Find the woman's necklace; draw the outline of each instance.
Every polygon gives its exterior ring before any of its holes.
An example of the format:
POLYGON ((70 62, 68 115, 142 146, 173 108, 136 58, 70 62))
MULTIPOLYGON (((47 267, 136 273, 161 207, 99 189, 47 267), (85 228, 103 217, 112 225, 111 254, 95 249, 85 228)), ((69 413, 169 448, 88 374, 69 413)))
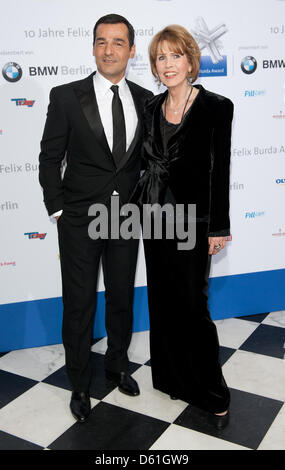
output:
MULTIPOLYGON (((166 107, 168 96, 167 97, 164 104, 164 115, 165 119, 163 120, 162 129, 162 139, 165 153, 167 160, 169 157, 169 156, 166 139, 166 134, 165 130, 166 122, 166 107)), ((186 101, 184 107, 180 123, 178 123, 177 128, 175 132, 179 129, 183 121, 183 120, 185 113, 186 108, 193 90, 193 86, 191 86, 191 89, 189 93, 186 101)), ((162 113, 163 115, 163 111, 161 109, 162 113)))
MULTIPOLYGON (((186 101, 184 105, 184 108, 182 113, 181 122, 184 116, 185 110, 188 103, 193 90, 193 86, 192 85, 186 101)), ((174 110, 168 106, 168 109, 174 113, 174 115, 176 115, 178 114, 180 109, 182 108, 183 104, 181 106, 174 110)), ((167 103, 169 95, 167 95, 167 97, 165 101, 165 118, 166 116, 166 111, 167 103)))

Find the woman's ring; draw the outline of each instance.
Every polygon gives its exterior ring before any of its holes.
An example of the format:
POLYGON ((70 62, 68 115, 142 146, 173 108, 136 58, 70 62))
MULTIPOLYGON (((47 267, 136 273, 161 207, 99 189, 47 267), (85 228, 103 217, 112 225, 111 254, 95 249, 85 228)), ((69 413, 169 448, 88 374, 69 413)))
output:
POLYGON ((221 248, 221 246, 219 243, 218 245, 214 245, 214 248, 217 250, 221 248))

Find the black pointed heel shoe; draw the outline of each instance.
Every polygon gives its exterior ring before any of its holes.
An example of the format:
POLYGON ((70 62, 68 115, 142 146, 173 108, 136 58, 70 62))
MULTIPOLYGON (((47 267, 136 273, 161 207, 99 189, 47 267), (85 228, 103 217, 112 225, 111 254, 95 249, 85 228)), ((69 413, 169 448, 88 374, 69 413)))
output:
POLYGON ((220 415, 214 414, 213 417, 213 422, 217 430, 221 430, 225 428, 229 423, 229 411, 226 411, 228 412, 224 415, 220 415))

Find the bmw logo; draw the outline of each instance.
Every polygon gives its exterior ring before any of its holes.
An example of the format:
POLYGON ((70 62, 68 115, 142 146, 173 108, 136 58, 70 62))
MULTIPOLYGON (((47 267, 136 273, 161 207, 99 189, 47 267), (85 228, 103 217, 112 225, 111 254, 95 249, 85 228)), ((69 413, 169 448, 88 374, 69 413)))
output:
POLYGON ((2 74, 5 79, 10 82, 16 82, 21 79, 22 75, 22 71, 21 66, 14 62, 10 62, 6 64, 5 65, 2 70, 2 74))
POLYGON ((257 66, 257 62, 255 58, 251 56, 246 56, 241 62, 241 68, 244 73, 248 74, 252 74, 256 70, 257 66))

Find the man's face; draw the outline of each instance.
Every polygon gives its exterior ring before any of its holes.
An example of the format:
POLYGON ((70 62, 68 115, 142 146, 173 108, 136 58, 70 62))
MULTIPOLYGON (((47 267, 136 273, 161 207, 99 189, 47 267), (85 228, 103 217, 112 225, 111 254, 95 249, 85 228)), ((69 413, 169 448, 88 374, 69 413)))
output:
POLYGON ((108 80, 115 84, 121 80, 125 74, 125 72, 129 58, 133 58, 135 53, 135 48, 134 44, 130 49, 128 37, 128 27, 123 23, 119 23, 115 24, 99 24, 96 30, 96 36, 93 48, 93 54, 95 57, 98 71, 108 80))

